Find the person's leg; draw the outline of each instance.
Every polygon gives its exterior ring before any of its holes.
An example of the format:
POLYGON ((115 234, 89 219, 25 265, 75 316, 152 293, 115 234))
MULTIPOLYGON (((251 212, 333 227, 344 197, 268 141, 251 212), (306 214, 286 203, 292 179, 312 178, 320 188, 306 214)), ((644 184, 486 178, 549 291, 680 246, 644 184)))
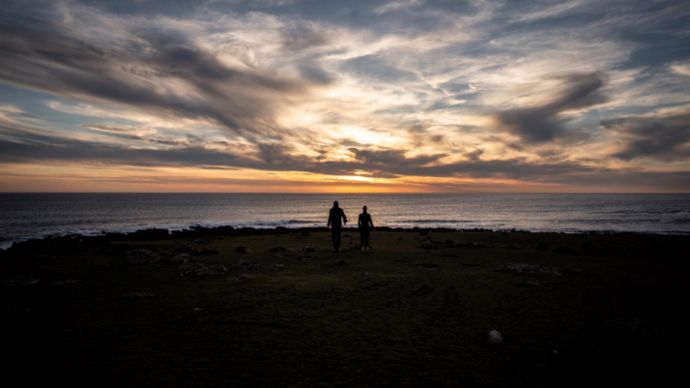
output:
POLYGON ((365 246, 365 231, 361 229, 360 228, 359 234, 360 232, 360 249, 363 250, 364 250, 365 246))
POLYGON ((337 237, 337 233, 335 228, 332 228, 331 231, 332 241, 333 247, 336 251, 338 247, 337 237))
POLYGON ((363 243, 362 245, 366 248, 364 249, 369 249, 369 230, 365 230, 364 232, 363 230, 363 243))

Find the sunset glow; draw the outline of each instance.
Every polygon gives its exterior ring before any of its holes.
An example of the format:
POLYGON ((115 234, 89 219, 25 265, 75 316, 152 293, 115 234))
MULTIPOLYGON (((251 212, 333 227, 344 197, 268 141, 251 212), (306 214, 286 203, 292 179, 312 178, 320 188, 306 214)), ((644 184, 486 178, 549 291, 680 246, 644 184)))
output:
POLYGON ((133 2, 103 1, 22 1, 3 6, 0 25, 0 191, 347 192, 462 192, 466 191, 551 192, 690 192, 690 6, 685 2, 592 2, 382 1, 350 2, 291 0, 172 2, 148 0, 133 2))

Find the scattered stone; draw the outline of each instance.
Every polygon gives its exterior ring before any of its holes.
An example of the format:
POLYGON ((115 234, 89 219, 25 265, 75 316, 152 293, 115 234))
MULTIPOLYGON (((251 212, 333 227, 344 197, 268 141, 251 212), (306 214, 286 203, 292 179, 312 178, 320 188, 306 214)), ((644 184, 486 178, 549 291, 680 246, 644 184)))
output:
POLYGON ((515 250, 521 250, 522 248, 516 245, 512 244, 511 244, 507 246, 506 249, 515 250))
POLYGON ((137 265, 152 264, 158 262, 160 259, 159 255, 148 249, 134 249, 126 252, 124 257, 118 259, 113 262, 116 264, 133 265, 137 265))
POLYGON ((67 280, 57 281, 53 282, 52 284, 55 286, 59 286, 75 284, 79 283, 81 281, 78 279, 65 279, 67 280))
POLYGON ((461 243, 456 245, 456 246, 466 248, 487 248, 491 247, 487 244, 482 242, 467 242, 465 243, 461 243))
POLYGON ((156 294, 149 292, 131 292, 122 295, 122 298, 129 299, 141 299, 154 297, 157 295, 156 294))
POLYGON ((538 274, 547 274, 557 276, 562 276, 562 274, 558 268, 550 267, 534 264, 529 264, 520 263, 516 264, 511 264, 500 266, 499 269, 501 271, 513 272, 517 273, 538 274))
POLYGON ((239 281, 247 281, 255 278, 255 276, 247 274, 242 274, 237 277, 238 282, 239 281))
POLYGON ((193 310, 195 312, 200 312, 202 309, 198 307, 194 307, 193 310))
POLYGON ((304 253, 305 252, 310 253, 315 251, 315 247, 313 246, 308 245, 303 248, 304 253))
POLYGON ((285 252, 290 251, 286 248, 281 246, 279 246, 269 249, 269 252, 285 252))
POLYGON ((498 344, 502 342, 503 341, 503 337, 501 333, 497 330, 492 330, 487 333, 487 339, 488 343, 493 344, 498 344))
POLYGON ((335 267, 336 266, 342 266, 347 264, 347 262, 343 259, 339 259, 334 262, 335 267))
POLYGON ((231 268, 234 270, 260 270, 264 268, 261 264, 249 261, 240 261, 231 268))
POLYGON ((178 267, 178 271, 181 277, 182 276, 192 275, 199 276, 216 275, 220 275, 224 274, 228 271, 226 266, 221 264, 194 263, 190 263, 183 264, 178 267))
POLYGON ((430 241, 426 241, 422 243, 421 246, 424 249, 432 249, 434 248, 434 244, 430 241))
POLYGON ((248 254, 252 253, 252 251, 249 247, 245 246, 238 246, 235 250, 236 253, 248 254))
POLYGON ((177 255, 170 259, 170 263, 173 264, 184 264, 189 262, 192 261, 192 257, 188 254, 186 253, 182 253, 177 255))
POLYGON ((18 276, 6 277, 2 277, 2 285, 5 287, 19 287, 35 285, 40 283, 40 279, 29 275, 16 275, 18 276))
POLYGON ((209 248, 196 246, 192 244, 187 243, 185 244, 181 244, 176 246, 173 253, 187 254, 195 256, 210 255, 214 255, 219 253, 217 250, 209 248))
POLYGON ((451 239, 448 239, 444 241, 444 245, 447 247, 452 247, 456 246, 456 241, 455 241, 451 239))
POLYGON ((418 263, 417 265, 422 267, 429 268, 438 268, 439 266, 439 265, 431 263, 418 263))

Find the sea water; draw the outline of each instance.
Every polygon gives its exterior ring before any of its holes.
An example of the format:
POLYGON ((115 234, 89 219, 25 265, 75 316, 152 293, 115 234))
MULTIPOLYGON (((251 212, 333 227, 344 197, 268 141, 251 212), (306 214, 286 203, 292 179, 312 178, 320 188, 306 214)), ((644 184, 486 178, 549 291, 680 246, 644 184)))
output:
POLYGON ((95 234, 113 231, 132 231, 145 228, 183 229, 192 226, 244 226, 260 228, 325 226, 329 209, 337 199, 351 223, 355 223, 363 205, 367 205, 376 226, 401 227, 441 227, 445 228, 574 232, 602 231, 607 232, 636 232, 678 234, 690 234, 690 194, 515 194, 511 193, 419 194, 312 194, 134 193, 36 193, 28 194, 2 193, 0 197, 0 248, 5 248, 15 241, 55 234, 95 234))

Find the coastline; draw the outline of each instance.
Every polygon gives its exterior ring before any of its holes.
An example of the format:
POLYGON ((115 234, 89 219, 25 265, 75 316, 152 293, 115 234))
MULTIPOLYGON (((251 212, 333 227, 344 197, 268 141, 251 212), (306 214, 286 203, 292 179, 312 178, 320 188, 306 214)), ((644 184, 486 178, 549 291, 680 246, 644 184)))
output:
MULTIPOLYGON (((131 239, 138 239, 155 236, 159 239, 169 238, 210 235, 265 234, 291 232, 323 232, 329 229, 325 227, 297 226, 265 226, 267 227, 226 225, 204 226, 197 224, 180 227, 167 228, 163 227, 136 227, 113 230, 99 230, 76 232, 52 233, 10 241, 6 241, 0 244, 0 252, 10 250, 18 245, 39 243, 44 240, 55 241, 59 240, 90 239, 94 238, 98 239, 109 238, 124 240, 131 239)), ((499 228, 495 229, 477 228, 420 227, 398 227, 378 226, 374 230, 384 232, 454 232, 467 233, 474 232, 497 233, 512 233, 582 235, 609 235, 690 236, 690 232, 682 231, 639 231, 617 230, 585 230, 573 229, 551 230, 547 229, 533 230, 510 228, 499 228)), ((342 230, 357 233, 357 228, 346 226, 342 230)))

